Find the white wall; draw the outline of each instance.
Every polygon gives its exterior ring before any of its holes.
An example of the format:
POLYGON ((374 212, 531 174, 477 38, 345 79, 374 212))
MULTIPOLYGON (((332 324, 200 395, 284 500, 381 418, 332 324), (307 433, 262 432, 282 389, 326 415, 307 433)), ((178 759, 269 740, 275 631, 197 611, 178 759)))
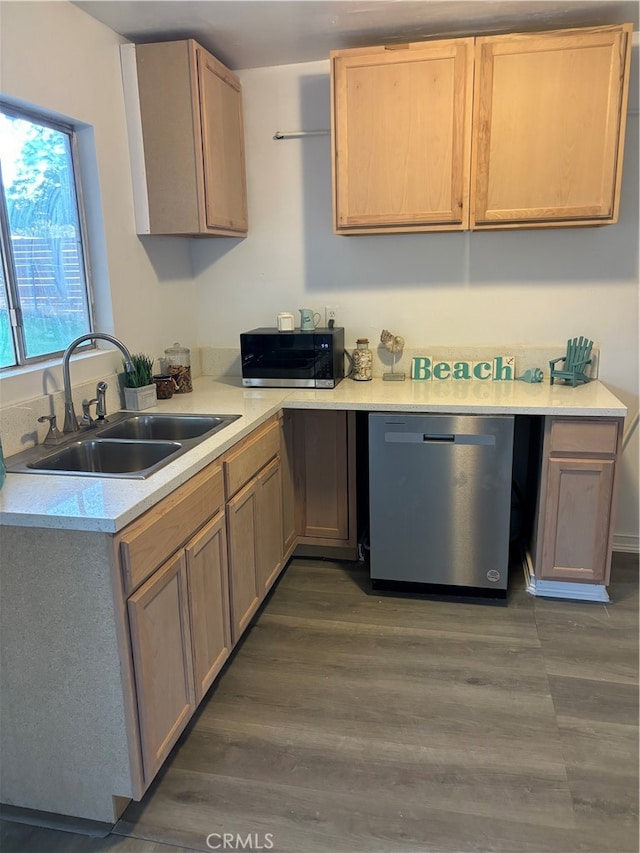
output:
MULTIPOLYGON (((339 324, 344 326, 349 347, 362 335, 377 343, 382 328, 404 336, 408 347, 464 346, 487 344, 508 348, 508 344, 555 345, 560 356, 570 335, 585 334, 599 343, 601 350, 600 377, 625 403, 633 416, 638 409, 638 116, 636 89, 628 122, 622 205, 619 224, 610 227, 511 232, 447 233, 345 237, 332 235, 330 138, 325 136, 273 141, 275 131, 330 128, 328 61, 241 72, 244 96, 250 231, 248 239, 192 242, 193 269, 198 289, 198 342, 203 346, 238 346, 239 332, 261 325, 274 325, 277 311, 310 307, 321 312, 327 303, 339 305, 339 324)), ((636 429, 623 461, 617 524, 618 533, 638 539, 638 442, 636 429)))
MULTIPOLYGON (((140 239, 135 233, 131 181, 118 46, 124 40, 68 2, 13 2, 0 4, 0 89, 4 97, 45 109, 89 126, 87 136, 94 136, 97 167, 95 187, 89 187, 93 221, 100 233, 103 224, 105 244, 92 244, 92 260, 96 268, 99 311, 97 329, 115 333, 133 351, 145 351, 157 357, 176 340, 195 346, 194 324, 196 291, 190 271, 189 240, 153 237, 140 239)), ((33 385, 24 384, 25 394, 30 397, 33 385)), ((13 382, 12 397, 21 396, 13 382)))

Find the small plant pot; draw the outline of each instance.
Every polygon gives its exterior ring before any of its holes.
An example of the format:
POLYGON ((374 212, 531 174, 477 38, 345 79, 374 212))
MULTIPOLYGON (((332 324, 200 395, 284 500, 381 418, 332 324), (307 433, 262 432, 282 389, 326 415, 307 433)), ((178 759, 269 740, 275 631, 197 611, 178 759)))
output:
POLYGON ((156 392, 156 385, 152 384, 136 388, 124 388, 125 409, 137 411, 152 407, 156 404, 157 399, 156 392))

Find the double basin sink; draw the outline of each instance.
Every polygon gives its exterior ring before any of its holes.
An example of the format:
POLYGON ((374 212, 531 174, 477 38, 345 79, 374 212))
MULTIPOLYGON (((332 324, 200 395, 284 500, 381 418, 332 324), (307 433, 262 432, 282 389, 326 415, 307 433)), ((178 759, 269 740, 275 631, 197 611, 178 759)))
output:
POLYGON ((143 479, 218 432, 239 418, 238 415, 143 414, 122 412, 110 418, 105 424, 83 430, 79 435, 54 447, 39 445, 6 460, 6 471, 16 473, 49 473, 53 474, 143 479))

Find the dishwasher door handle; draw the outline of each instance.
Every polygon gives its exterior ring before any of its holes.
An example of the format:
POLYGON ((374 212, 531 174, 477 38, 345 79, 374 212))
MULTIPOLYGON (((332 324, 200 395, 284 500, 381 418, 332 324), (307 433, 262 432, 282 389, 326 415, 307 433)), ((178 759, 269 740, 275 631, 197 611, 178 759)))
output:
POLYGON ((459 433, 455 434, 412 432, 385 432, 384 437, 385 443, 408 443, 457 445, 495 446, 497 437, 493 434, 465 434, 459 433))

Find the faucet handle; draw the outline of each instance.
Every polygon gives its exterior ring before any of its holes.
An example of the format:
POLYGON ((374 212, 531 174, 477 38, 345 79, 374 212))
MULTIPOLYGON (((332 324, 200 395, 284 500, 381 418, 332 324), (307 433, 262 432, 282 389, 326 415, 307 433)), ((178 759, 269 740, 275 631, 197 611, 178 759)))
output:
POLYGON ((43 415, 37 419, 39 423, 49 422, 49 429, 43 442, 44 445, 54 445, 59 443, 64 440, 64 436, 57 427, 56 422, 56 414, 52 415, 43 415))
POLYGON ((84 399, 82 402, 82 406, 83 414, 80 423, 81 427, 90 427, 94 425, 94 421, 91 415, 90 408, 92 404, 97 404, 98 400, 94 398, 90 400, 84 399))

